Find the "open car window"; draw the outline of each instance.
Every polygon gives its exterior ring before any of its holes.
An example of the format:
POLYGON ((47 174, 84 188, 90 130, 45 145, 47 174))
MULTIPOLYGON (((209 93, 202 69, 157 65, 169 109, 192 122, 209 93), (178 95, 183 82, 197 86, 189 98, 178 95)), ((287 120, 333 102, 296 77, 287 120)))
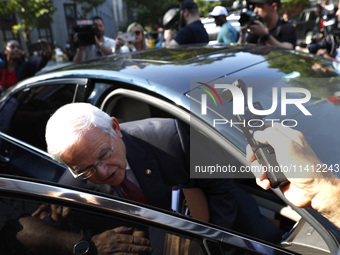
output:
POLYGON ((0 110, 1 121, 0 122, 0 131, 5 133, 38 148, 46 151, 46 144, 44 136, 46 123, 51 115, 61 106, 73 101, 76 84, 52 84, 48 85, 37 86, 21 90, 16 93, 3 104, 0 110))

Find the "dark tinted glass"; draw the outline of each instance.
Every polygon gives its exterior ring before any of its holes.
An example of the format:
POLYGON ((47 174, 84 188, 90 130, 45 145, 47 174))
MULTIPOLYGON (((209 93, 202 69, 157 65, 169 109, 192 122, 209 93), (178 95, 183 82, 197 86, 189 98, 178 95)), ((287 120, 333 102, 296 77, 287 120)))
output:
POLYGON ((33 87, 29 89, 24 89, 17 93, 4 104, 0 110, 0 131, 1 131, 41 149, 46 150, 46 145, 44 137, 46 123, 50 116, 52 114, 61 106, 68 103, 71 103, 74 95, 75 85, 53 85, 47 86, 33 87))

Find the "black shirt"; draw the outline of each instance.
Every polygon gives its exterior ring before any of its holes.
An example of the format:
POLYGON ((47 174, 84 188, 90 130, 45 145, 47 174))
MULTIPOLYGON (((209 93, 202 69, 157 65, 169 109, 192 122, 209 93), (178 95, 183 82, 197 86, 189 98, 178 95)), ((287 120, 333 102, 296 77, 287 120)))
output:
POLYGON ((209 37, 201 21, 197 20, 198 21, 193 22, 179 30, 174 39, 178 44, 186 44, 205 43, 209 43, 209 37))
MULTIPOLYGON (((279 41, 282 42, 287 42, 293 44, 294 48, 296 45, 297 38, 296 34, 296 31, 293 25, 289 22, 284 21, 282 18, 279 18, 278 22, 275 28, 269 31, 270 34, 279 41)), ((266 43, 262 40, 262 38, 258 36, 251 33, 248 33, 246 40, 249 43, 258 43, 262 44, 266 43)))

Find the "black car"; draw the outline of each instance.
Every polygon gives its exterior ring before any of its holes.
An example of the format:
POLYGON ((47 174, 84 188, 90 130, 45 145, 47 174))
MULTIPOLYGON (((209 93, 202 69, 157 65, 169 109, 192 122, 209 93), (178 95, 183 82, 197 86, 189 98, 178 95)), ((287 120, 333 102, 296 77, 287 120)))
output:
POLYGON ((309 44, 312 42, 313 37, 320 29, 320 19, 316 12, 315 13, 315 8, 309 8, 304 10, 299 14, 299 15, 296 21, 296 27, 297 39, 302 42, 306 42, 304 43, 309 44))
MULTIPOLYGON (((0 180, 1 185, 0 194, 8 209, 0 215, 2 219, 12 218, 22 212, 13 205, 23 208, 33 202, 36 208, 41 203, 53 203, 78 209, 82 214, 93 213, 98 219, 98 226, 102 226, 100 217, 107 219, 115 218, 114 222, 124 219, 122 224, 139 224, 146 228, 153 226, 185 240, 190 239, 200 247, 200 254, 336 254, 340 241, 339 229, 313 210, 296 208, 286 200, 278 189, 267 191, 258 188, 250 171, 246 174, 224 173, 215 174, 210 171, 197 171, 198 164, 202 162, 239 169, 250 165, 245 158, 245 148, 248 143, 239 125, 229 124, 238 121, 232 111, 234 101, 228 102, 222 97, 224 86, 240 82, 244 86, 242 91, 265 109, 273 109, 273 98, 277 98, 276 110, 263 117, 263 121, 273 120, 293 127, 303 132, 321 161, 330 166, 338 165, 340 139, 338 135, 340 100, 337 93, 340 89, 338 72, 330 61, 300 52, 252 45, 214 46, 190 46, 171 49, 157 49, 107 57, 50 71, 21 82, 1 95, 0 102, 0 172, 10 177, 3 176, 0 180), (72 102, 89 102, 116 117, 120 123, 153 117, 178 119, 194 133, 198 135, 190 138, 208 145, 211 153, 201 154, 199 158, 192 156, 191 174, 193 178, 233 178, 237 184, 256 198, 262 213, 276 223, 282 233, 281 245, 279 246, 182 216, 140 205, 124 200, 82 190, 77 192, 71 187, 64 187, 56 184, 66 168, 52 160, 46 151, 44 131, 47 120, 54 111, 63 105, 72 102), (300 108, 293 104, 287 105, 286 112, 282 112, 282 91, 289 91, 286 97, 304 100, 309 93, 310 97, 300 108), (307 115, 301 109, 308 111, 312 116, 307 115)), ((162 241, 160 250, 170 244, 162 241)), ((190 254, 182 251, 173 254, 190 254)))

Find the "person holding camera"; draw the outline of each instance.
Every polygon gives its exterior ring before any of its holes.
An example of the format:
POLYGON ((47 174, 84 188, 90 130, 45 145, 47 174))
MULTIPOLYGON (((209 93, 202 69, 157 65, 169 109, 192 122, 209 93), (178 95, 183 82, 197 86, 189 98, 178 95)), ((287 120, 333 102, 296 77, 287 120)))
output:
POLYGON ((148 45, 145 36, 143 27, 138 23, 137 22, 133 22, 133 23, 129 25, 127 29, 127 33, 121 34, 117 36, 116 41, 115 48, 115 52, 120 53, 125 53, 144 50, 148 49, 148 45))
MULTIPOLYGON (((104 36, 105 26, 103 21, 101 17, 95 15, 92 19, 96 26, 94 33, 94 44, 88 45, 78 45, 77 51, 72 61, 76 63, 96 58, 107 55, 113 54, 115 47, 115 40, 111 38, 104 36)), ((78 33, 75 33, 73 37, 75 44, 79 44, 79 38, 78 33)))
POLYGON ((250 0, 250 4, 255 4, 254 14, 258 15, 258 19, 254 19, 251 23, 241 27, 241 34, 239 40, 240 43, 251 43, 262 44, 270 46, 280 47, 290 49, 294 49, 296 45, 297 38, 295 29, 291 23, 285 21, 279 16, 278 12, 281 6, 281 0, 250 0), (247 33, 248 29, 250 31, 247 33))
POLYGON ((33 76, 35 73, 45 67, 48 62, 51 58, 51 49, 48 43, 42 40, 38 40, 37 45, 44 45, 39 51, 40 55, 32 57, 29 60, 25 60, 23 51, 18 41, 14 40, 11 40, 6 43, 4 51, 4 56, 3 61, 0 62, 0 71, 1 69, 0 78, 0 91, 7 89, 23 79, 33 76))

